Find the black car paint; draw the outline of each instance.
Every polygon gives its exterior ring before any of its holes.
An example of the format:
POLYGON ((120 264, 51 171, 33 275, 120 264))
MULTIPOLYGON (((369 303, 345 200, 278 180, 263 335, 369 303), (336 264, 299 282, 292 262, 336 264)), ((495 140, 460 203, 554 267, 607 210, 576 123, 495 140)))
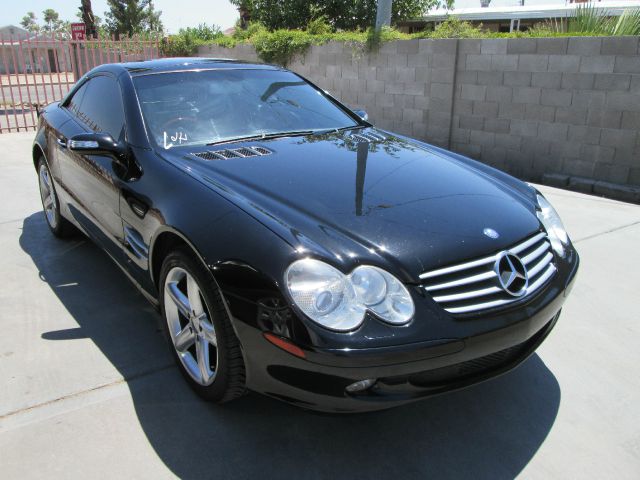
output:
MULTIPOLYGON (((114 157, 78 154, 58 144, 88 130, 64 108, 65 100, 42 111, 34 147, 34 160, 43 153, 49 165, 61 203, 62 213, 105 249, 151 301, 157 304, 157 278, 165 249, 179 241, 186 243, 211 271, 224 296, 236 332, 242 345, 250 389, 311 408, 338 411, 381 409, 435 392, 431 389, 402 395, 379 388, 373 398, 355 398, 346 394, 342 386, 362 378, 395 377, 457 363, 527 341, 547 325, 553 325, 577 270, 578 256, 571 245, 565 258, 555 257, 558 273, 545 288, 515 305, 468 318, 449 315, 419 287, 419 273, 504 249, 542 228, 535 214, 535 190, 510 176, 462 156, 388 132, 377 131, 386 138, 381 142, 359 143, 351 138, 351 131, 204 147, 180 147, 157 151, 147 137, 131 76, 203 68, 279 68, 262 65, 189 59, 102 66, 87 74, 78 85, 95 75, 113 75, 121 88, 127 128, 125 144, 129 152, 128 167, 114 157), (417 309, 413 320, 405 326, 391 326, 370 315, 358 330, 344 334, 330 331, 305 318, 283 291, 284 270, 293 260, 308 256, 321 259, 346 272, 363 263, 385 268, 408 285, 417 309), (192 155, 206 150, 260 145, 273 152, 267 156, 210 161, 192 155), (289 339, 305 351, 307 359, 298 359, 264 340, 264 331, 289 339), (490 239, 481 233, 485 226, 500 231, 499 239, 490 239), (315 379, 310 386, 299 378, 315 379)), ((442 391, 478 381, 492 374, 444 386, 442 391)), ((373 128, 352 114, 364 130, 373 128)), ((515 366, 527 356, 523 355, 502 370, 515 366)))

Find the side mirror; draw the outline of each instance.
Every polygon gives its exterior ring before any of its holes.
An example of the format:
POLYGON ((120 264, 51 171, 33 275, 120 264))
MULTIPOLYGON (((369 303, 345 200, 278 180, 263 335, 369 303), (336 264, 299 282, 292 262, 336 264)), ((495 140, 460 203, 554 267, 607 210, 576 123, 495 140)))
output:
POLYGON ((69 141, 67 145, 69 150, 80 153, 98 155, 113 155, 119 160, 123 158, 125 154, 125 147, 119 143, 108 133, 84 133, 73 136, 69 141))
POLYGON ((352 111, 359 117, 364 121, 368 121, 368 115, 366 111, 362 109, 353 109, 352 111))

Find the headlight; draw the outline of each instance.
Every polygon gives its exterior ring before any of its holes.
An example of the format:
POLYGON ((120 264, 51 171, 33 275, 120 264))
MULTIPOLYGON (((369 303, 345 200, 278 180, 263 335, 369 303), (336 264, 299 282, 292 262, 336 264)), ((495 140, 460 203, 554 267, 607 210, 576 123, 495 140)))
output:
POLYGON ((537 198, 539 209, 537 212, 537 216, 547 231, 553 250, 563 258, 565 251, 564 247, 568 244, 569 240, 568 235, 558 214, 553 207, 542 195, 538 194, 537 198))
POLYGON ((348 275, 321 261, 312 259, 302 259, 291 264, 285 274, 287 288, 297 306, 310 318, 324 327, 338 331, 348 331, 357 328, 364 320, 365 313, 368 309, 389 324, 400 325, 406 323, 414 316, 414 305, 409 293, 403 284, 388 272, 374 266, 359 266, 348 275))

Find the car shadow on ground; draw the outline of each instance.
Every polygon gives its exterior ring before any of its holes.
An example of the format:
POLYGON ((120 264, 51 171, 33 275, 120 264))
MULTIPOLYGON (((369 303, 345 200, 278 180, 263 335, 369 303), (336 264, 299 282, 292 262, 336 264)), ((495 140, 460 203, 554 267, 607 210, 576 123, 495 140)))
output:
POLYGON ((159 316, 104 253, 83 237, 62 241, 51 237, 41 213, 35 213, 25 219, 19 245, 31 256, 40 273, 79 325, 75 328, 41 333, 42 338, 68 343, 80 338, 90 338, 127 381, 141 427, 158 456, 173 473, 182 478, 365 478, 394 477, 400 479, 436 477, 513 478, 525 467, 545 439, 555 420, 560 402, 560 388, 554 376, 536 354, 513 372, 483 384, 391 410, 357 415, 333 415, 308 412, 253 393, 223 406, 207 404, 193 394, 174 367, 159 325, 159 316))

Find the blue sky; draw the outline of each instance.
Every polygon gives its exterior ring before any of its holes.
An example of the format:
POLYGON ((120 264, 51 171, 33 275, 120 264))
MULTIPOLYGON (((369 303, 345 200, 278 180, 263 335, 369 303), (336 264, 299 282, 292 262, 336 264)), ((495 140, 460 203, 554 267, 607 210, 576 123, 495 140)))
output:
MULTIPOLYGON (((194 26, 201 23, 216 24, 224 29, 233 26, 238 16, 237 11, 227 0, 154 0, 155 7, 163 12, 161 18, 169 33, 176 33, 181 27, 194 26)), ((3 0, 0 10, 0 25, 14 24, 18 25, 23 16, 29 11, 34 11, 41 20, 41 12, 48 8, 52 8, 60 13, 61 17, 66 20, 76 20, 75 16, 81 0, 3 0)), ((106 0, 92 0, 93 13, 104 18, 103 12, 108 9, 106 0)))
MULTIPOLYGON (((181 27, 194 26, 201 23, 216 24, 224 29, 233 26, 237 18, 237 10, 226 0, 154 0, 157 9, 163 11, 162 20, 169 33, 176 33, 181 27)), ((18 25, 22 17, 29 11, 34 11, 40 19, 42 11, 48 8, 52 8, 59 12, 62 18, 66 20, 76 20, 75 14, 80 4, 80 0, 4 0, 0 13, 0 25, 14 24, 18 25)), ((107 0, 91 0, 95 15, 102 16, 107 7, 107 0)), ((464 7, 479 6, 479 0, 456 0, 456 7, 464 7)), ((527 4, 559 3, 564 5, 564 0, 526 0, 527 4)), ((517 5, 517 0, 493 0, 491 5, 517 5)))

